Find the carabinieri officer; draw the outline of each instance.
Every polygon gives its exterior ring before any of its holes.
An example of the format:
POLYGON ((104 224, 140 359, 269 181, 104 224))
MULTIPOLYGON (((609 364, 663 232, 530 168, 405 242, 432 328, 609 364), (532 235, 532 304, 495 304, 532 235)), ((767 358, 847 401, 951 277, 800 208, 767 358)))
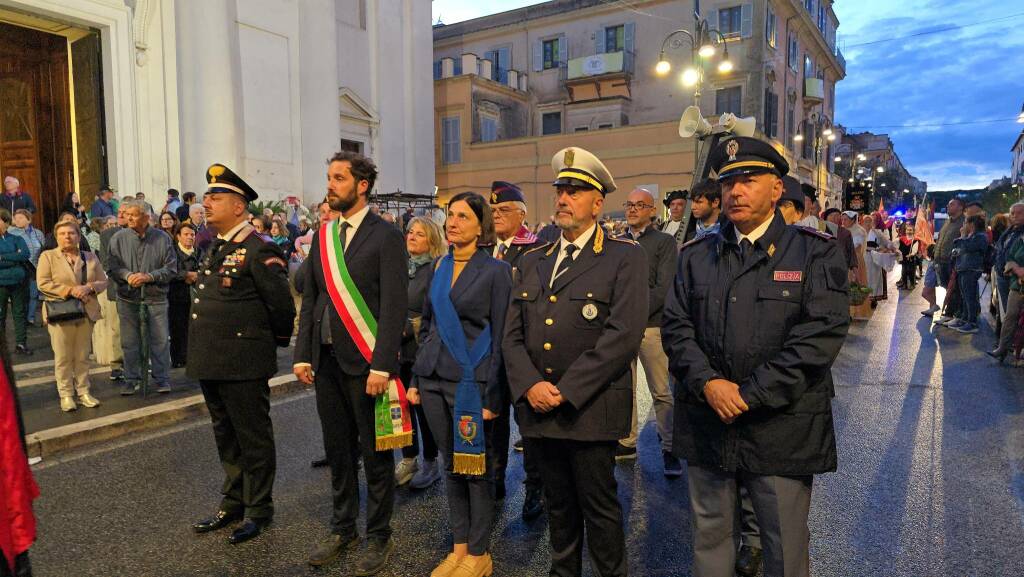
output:
POLYGON ((683 245, 663 315, 662 340, 676 383, 674 453, 687 461, 693 524, 694 575, 701 577, 734 577, 736 555, 734 522, 737 509, 737 488, 747 488, 760 529, 766 577, 803 577, 809 575, 809 532, 807 524, 813 475, 836 470, 837 462, 831 403, 832 387, 831 366, 844 341, 849 324, 846 263, 831 237, 812 229, 787 225, 777 208, 789 164, 771 145, 753 138, 737 137, 724 140, 708 158, 721 183, 726 222, 718 232, 683 245))
POLYGON ((648 316, 648 266, 644 250, 633 241, 609 238, 595 220, 603 209, 605 195, 616 190, 612 176, 598 158, 583 149, 571 147, 558 152, 553 158, 556 222, 562 233, 558 241, 529 251, 521 259, 509 311, 503 347, 510 387, 522 434, 531 441, 530 450, 536 449, 548 512, 552 551, 551 576, 568 577, 582 574, 582 547, 585 529, 596 574, 606 577, 626 576, 627 569, 623 523, 614 474, 615 453, 618 440, 627 436, 631 427, 632 395, 631 363, 637 356, 648 316))
POLYGON ((218 453, 226 475, 222 490, 223 498, 216 515, 193 524, 194 532, 201 533, 219 529, 244 518, 244 523, 229 536, 229 543, 238 544, 258 536, 273 517, 272 489, 276 470, 275 442, 269 411, 269 378, 277 372, 276 347, 288 347, 296 314, 288 283, 286 261, 278 245, 263 240, 248 223, 248 203, 256 199, 258 194, 243 180, 224 165, 214 164, 207 170, 208 189, 203 201, 208 225, 218 233, 199 271, 191 311, 187 376, 199 380, 213 424, 218 453))

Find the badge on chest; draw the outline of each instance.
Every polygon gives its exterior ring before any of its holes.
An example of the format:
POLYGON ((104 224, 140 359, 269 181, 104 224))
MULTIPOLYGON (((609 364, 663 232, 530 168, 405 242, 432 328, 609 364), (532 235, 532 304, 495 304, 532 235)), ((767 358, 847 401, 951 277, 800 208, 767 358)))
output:
POLYGON ((594 320, 598 315, 598 308, 592 303, 588 303, 582 307, 581 313, 583 317, 587 320, 594 320))
POLYGON ((225 256, 222 266, 225 267, 236 267, 241 266, 244 264, 246 257, 246 248, 239 248, 225 256))
POLYGON ((773 280, 777 282, 793 282, 798 283, 802 281, 802 271, 777 271, 774 271, 773 280))

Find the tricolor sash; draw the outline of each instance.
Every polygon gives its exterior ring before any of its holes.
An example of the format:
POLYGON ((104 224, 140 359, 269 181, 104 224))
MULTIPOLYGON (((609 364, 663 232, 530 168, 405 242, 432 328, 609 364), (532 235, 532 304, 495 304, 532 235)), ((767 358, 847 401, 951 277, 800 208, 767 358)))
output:
MULTIPOLYGON (((367 363, 371 362, 376 341, 377 323, 348 271, 340 238, 340 225, 338 219, 323 225, 320 230, 319 243, 320 259, 328 293, 335 309, 341 319, 348 334, 367 363)), ((404 385, 397 376, 391 376, 387 391, 376 397, 374 410, 375 422, 376 451, 382 451, 409 446, 412 442, 412 429, 408 403, 404 385)))
POLYGON ((432 281, 429 295, 436 327, 443 342, 451 354, 463 369, 462 377, 456 388, 453 424, 453 473, 469 475, 484 475, 486 463, 484 427, 482 401, 475 377, 475 369, 491 349, 491 327, 486 325, 470 349, 458 315, 450 298, 450 293, 454 268, 454 257, 450 254, 441 259, 432 281))

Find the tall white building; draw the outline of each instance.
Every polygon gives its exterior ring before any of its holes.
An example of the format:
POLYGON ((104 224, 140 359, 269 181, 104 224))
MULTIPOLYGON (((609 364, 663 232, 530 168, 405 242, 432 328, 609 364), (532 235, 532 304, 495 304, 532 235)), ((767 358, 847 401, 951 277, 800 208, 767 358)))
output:
POLYGON ((0 165, 0 174, 18 176, 41 209, 41 224, 51 224, 68 190, 79 190, 86 205, 103 183, 111 183, 122 195, 142 191, 159 207, 167 187, 200 192, 205 189, 205 168, 220 161, 240 173, 266 200, 298 195, 306 204, 324 196, 326 159, 339 149, 358 150, 376 159, 381 172, 376 191, 431 195, 434 185, 431 5, 420 0, 0 0, 0 165))

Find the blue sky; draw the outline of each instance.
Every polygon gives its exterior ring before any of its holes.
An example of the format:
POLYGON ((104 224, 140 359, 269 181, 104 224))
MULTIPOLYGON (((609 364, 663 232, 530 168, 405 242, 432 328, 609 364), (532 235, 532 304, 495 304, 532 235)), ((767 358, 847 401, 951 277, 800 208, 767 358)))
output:
MULTIPOLYGON (((1024 126, 1014 122, 1024 102, 1024 2, 988 0, 837 0, 834 6, 840 22, 839 37, 847 63, 847 78, 837 85, 836 121, 856 131, 867 130, 890 135, 904 164, 913 175, 929 182, 929 190, 986 187, 992 180, 1009 174, 1011 158, 1010 147, 1024 126), (934 125, 1004 119, 1004 121, 980 124, 934 125), (911 35, 934 30, 943 30, 934 34, 911 35)), ((537 3, 532 0, 433 0, 433 17, 451 23, 537 3)))

